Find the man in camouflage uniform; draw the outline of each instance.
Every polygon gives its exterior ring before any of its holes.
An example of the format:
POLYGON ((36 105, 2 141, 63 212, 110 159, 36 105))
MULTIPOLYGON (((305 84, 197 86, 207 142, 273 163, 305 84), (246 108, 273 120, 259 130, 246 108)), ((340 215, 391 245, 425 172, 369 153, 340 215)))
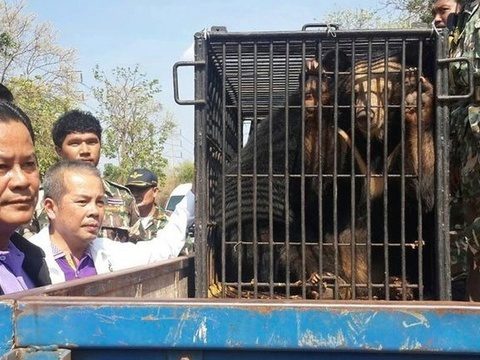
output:
MULTIPOLYGON (((466 269, 467 275, 467 297, 471 300, 480 301, 480 252, 480 112, 480 13, 479 6, 480 0, 459 0, 459 6, 463 7, 459 14, 450 45, 450 57, 465 57, 471 59, 473 65, 474 83, 475 92, 473 98, 466 101, 459 101, 452 106, 450 120, 452 147, 451 167, 452 179, 458 178, 458 190, 461 199, 463 211, 463 220, 465 225, 464 236, 459 238, 452 246, 452 264, 466 269)), ((459 95, 468 93, 469 83, 468 65, 463 60, 452 64, 450 71, 450 83, 453 93, 459 95)), ((455 191, 455 180, 452 185, 455 191)))
POLYGON ((137 204, 140 216, 140 220, 145 234, 144 240, 150 240, 155 237, 159 229, 162 229, 168 221, 165 211, 161 206, 155 204, 156 197, 158 193, 158 178, 154 173, 147 169, 135 169, 129 176, 126 185, 134 196, 137 204))
POLYGON ((458 5, 457 0, 432 0, 432 14, 434 18, 433 25, 437 28, 443 28, 451 25, 453 21, 454 16, 450 14, 456 14, 458 5))
MULTIPOLYGON (((61 116, 54 124, 52 130, 52 135, 57 153, 61 158, 69 160, 79 160, 90 162, 93 166, 97 166, 100 158, 102 128, 98 120, 92 114, 78 110, 72 110, 61 116)), ((116 241, 125 242, 136 242, 144 238, 141 226, 138 221, 139 219, 139 214, 133 197, 128 188, 103 178, 103 183, 105 191, 105 213, 100 232, 98 237, 106 237, 116 241)))
POLYGON ((139 216, 135 201, 128 189, 121 185, 103 178, 103 182, 105 193, 105 213, 99 235, 99 237, 106 237, 116 241, 125 242, 131 242, 135 243, 144 239, 145 235, 139 222, 139 216))

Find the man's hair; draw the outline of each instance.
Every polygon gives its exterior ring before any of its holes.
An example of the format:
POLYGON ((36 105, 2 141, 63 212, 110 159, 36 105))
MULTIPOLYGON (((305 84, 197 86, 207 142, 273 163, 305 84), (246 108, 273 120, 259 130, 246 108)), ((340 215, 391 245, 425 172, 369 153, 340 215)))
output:
POLYGON ((11 92, 7 87, 0 83, 0 100, 8 101, 9 102, 13 102, 14 98, 11 92))
POLYGON ((99 120, 89 112, 78 110, 71 110, 62 115, 53 125, 52 130, 52 136, 54 144, 58 147, 61 148, 66 136, 72 133, 94 133, 101 142, 101 137, 102 129, 99 120))
POLYGON ((45 198, 49 198, 57 202, 59 202, 66 192, 65 175, 66 172, 72 172, 97 176, 101 180, 101 176, 99 170, 91 164, 92 163, 76 160, 62 160, 50 167, 45 174, 43 183, 44 195, 45 198))
POLYGON ((8 122, 12 121, 19 122, 25 125, 32 139, 32 142, 34 142, 34 133, 31 122, 28 116, 17 106, 10 102, 0 100, 0 122, 8 122))

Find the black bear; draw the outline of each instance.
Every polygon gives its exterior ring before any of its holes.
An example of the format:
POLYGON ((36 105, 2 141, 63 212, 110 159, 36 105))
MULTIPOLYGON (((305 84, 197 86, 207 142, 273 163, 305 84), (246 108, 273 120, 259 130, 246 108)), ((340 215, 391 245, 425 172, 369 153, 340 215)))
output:
POLYGON ((342 276, 355 282, 358 296, 381 297, 406 300, 418 296, 425 284, 419 282, 419 266, 423 266, 421 272, 429 275, 426 279, 428 284, 433 282, 431 262, 434 253, 433 230, 434 183, 433 100, 433 85, 424 77, 419 76, 417 67, 413 67, 418 58, 411 52, 407 62, 402 60, 401 52, 387 56, 381 52, 370 54, 369 59, 358 59, 352 67, 353 79, 348 79, 344 91, 345 99, 353 99, 352 110, 354 123, 347 133, 356 140, 354 145, 361 173, 356 173, 364 178, 364 196, 356 203, 355 230, 347 229, 340 231, 338 239, 342 270, 352 269, 342 276), (352 256, 352 248, 356 248, 356 257, 352 256), (417 100, 419 86, 422 98, 417 100), (424 253, 419 255, 419 245, 424 253), (363 285, 372 282, 372 287, 363 285), (350 91, 352 82, 354 94, 350 91), (418 106, 422 109, 420 118, 418 106))
MULTIPOLYGON (((218 212, 216 218, 219 230, 215 245, 217 273, 222 282, 264 285, 280 282, 287 283, 301 279, 305 272, 312 273, 318 271, 318 255, 312 253, 308 247, 303 253, 306 258, 302 267, 298 261, 302 239, 313 239, 314 234, 308 225, 302 225, 302 212, 310 213, 305 207, 308 201, 301 201, 302 187, 308 195, 311 185, 307 180, 302 184, 301 173, 311 174, 317 171, 320 163, 324 172, 330 172, 333 167, 333 152, 339 152, 337 158, 342 158, 341 148, 334 150, 333 118, 331 108, 324 107, 321 119, 318 118, 318 107, 330 104, 330 90, 333 85, 332 78, 323 74, 334 71, 336 58, 333 52, 327 52, 322 60, 323 70, 318 74, 309 73, 301 83, 305 86, 289 98, 287 107, 276 111, 258 125, 255 137, 250 137, 237 158, 227 169, 225 175, 225 213, 218 212), (285 262, 286 253, 290 260, 285 262), (223 261, 220 254, 225 254, 223 261), (321 98, 320 105, 317 99, 321 98)), ((311 62, 306 60, 306 68, 311 67, 311 62)))
POLYGON ((410 285, 409 280, 418 278, 419 251, 400 250, 400 245, 424 246, 431 253, 432 244, 423 241, 423 233, 430 231, 432 224, 425 220, 421 235, 418 231, 419 207, 423 215, 432 213, 434 156, 432 131, 433 115, 432 84, 413 70, 405 72, 399 55, 373 55, 368 61, 358 58, 352 66, 349 56, 338 50, 326 52, 320 65, 316 60, 307 60, 304 87, 288 99, 289 107, 277 111, 258 125, 255 138, 250 138, 235 161, 228 168, 225 175, 225 214, 217 213, 218 235, 216 243, 217 274, 222 283, 239 285, 244 288, 269 288, 272 295, 272 285, 286 285, 286 295, 292 295, 289 284, 302 283, 302 297, 369 298, 412 299, 420 284, 410 285), (418 125, 419 117, 417 103, 422 105, 422 126, 418 125), (407 191, 402 192, 401 172, 407 174, 404 181, 407 191), (402 220, 409 222, 408 232, 404 230, 402 220), (420 82, 421 100, 416 100, 420 82), (406 136, 401 136, 403 118, 406 136), (312 285, 306 294, 306 282, 312 285), (398 236, 405 232, 403 243, 398 236))

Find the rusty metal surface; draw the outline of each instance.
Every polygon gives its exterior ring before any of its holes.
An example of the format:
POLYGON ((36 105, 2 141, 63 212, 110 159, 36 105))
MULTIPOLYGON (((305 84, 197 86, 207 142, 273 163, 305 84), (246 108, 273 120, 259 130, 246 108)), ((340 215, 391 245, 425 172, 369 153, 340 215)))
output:
POLYGON ((480 306, 467 303, 391 303, 287 301, 209 301, 194 299, 171 301, 140 301, 124 298, 26 298, 18 301, 18 311, 16 317, 16 343, 20 346, 55 344, 68 348, 154 348, 210 350, 215 349, 232 349, 273 351, 282 350, 292 351, 309 350, 336 351, 429 352, 480 354, 480 306))
POLYGON ((67 349, 59 349, 54 346, 51 346, 46 348, 35 348, 37 347, 15 349, 1 357, 0 356, 0 360, 64 360, 71 360, 71 351, 67 349))

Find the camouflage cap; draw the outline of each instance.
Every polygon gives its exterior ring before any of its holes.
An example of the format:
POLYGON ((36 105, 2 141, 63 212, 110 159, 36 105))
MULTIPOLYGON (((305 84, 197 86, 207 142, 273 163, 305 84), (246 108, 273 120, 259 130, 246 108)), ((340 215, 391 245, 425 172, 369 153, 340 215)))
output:
POLYGON ((144 187, 156 186, 158 182, 158 178, 154 173, 147 169, 135 169, 128 177, 126 185, 127 187, 131 186, 144 187))

